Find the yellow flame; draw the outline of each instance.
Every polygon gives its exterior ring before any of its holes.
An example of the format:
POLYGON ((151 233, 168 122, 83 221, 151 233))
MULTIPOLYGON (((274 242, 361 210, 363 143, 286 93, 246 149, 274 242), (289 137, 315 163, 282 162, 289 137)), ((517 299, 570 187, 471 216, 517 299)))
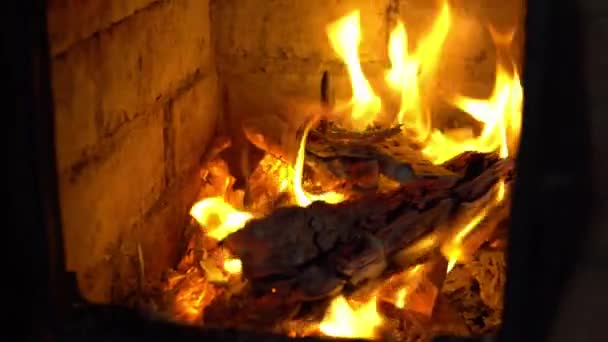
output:
MULTIPOLYGON (((444 0, 442 8, 431 28, 418 42, 415 51, 409 51, 408 33, 405 26, 400 20, 390 34, 388 50, 391 67, 386 73, 385 80, 391 89, 400 92, 401 105, 396 117, 397 122, 407 128, 422 145, 424 155, 434 163, 439 164, 466 151, 491 152, 498 151, 502 158, 509 156, 516 150, 521 126, 521 118, 523 91, 516 66, 507 53, 498 53, 495 84, 491 96, 485 99, 475 99, 462 96, 456 96, 448 100, 454 105, 470 115, 481 123, 483 127, 481 135, 445 133, 432 126, 430 111, 430 94, 434 89, 432 83, 451 24, 451 12, 447 1, 444 0), (512 73, 508 70, 511 65, 512 73)), ((353 94, 351 118, 355 128, 362 128, 374 119, 380 108, 380 100, 374 93, 362 72, 358 55, 358 47, 361 39, 359 24, 359 12, 355 11, 327 27, 331 44, 347 66, 350 75, 353 94)), ((497 50, 504 52, 512 42, 515 30, 502 35, 490 28, 497 50)))
POLYGON ((328 25, 327 32, 330 42, 333 48, 338 55, 344 62, 347 68, 351 81, 352 92, 351 109, 351 117, 345 123, 353 129, 359 130, 364 129, 373 122, 376 116, 380 112, 381 106, 381 100, 374 92, 371 87, 362 70, 359 57, 359 45, 361 41, 360 24, 360 12, 356 10, 335 22, 328 25))
POLYGON ((376 297, 361 305, 356 308, 352 307, 342 295, 334 299, 331 304, 320 325, 320 331, 327 336, 349 338, 361 338, 372 339, 376 337, 376 328, 380 326, 383 321, 376 308, 376 297))
POLYGON ((417 60, 422 64, 421 77, 423 80, 434 74, 436 67, 441 56, 442 48, 450 29, 451 21, 451 14, 449 5, 447 1, 444 1, 441 11, 434 23, 429 33, 424 36, 419 43, 419 46, 415 54, 417 60))
POLYGON ((420 112, 421 105, 420 96, 418 89, 418 77, 419 63, 417 59, 409 56, 408 51, 407 33, 403 23, 399 21, 396 27, 391 33, 389 40, 389 56, 392 68, 387 72, 386 81, 393 90, 401 92, 401 106, 397 118, 397 122, 413 128, 415 132, 421 132, 425 130, 426 125, 420 112), (413 113, 411 122, 406 122, 406 113, 413 113))
POLYGON ((472 218, 463 228, 458 230, 457 234, 449 241, 442 246, 441 251, 444 256, 448 259, 448 265, 447 272, 449 273, 458 262, 462 260, 465 255, 462 244, 466 236, 471 233, 474 229, 483 219, 486 215, 488 210, 484 209, 479 213, 472 218))
POLYGON ((299 145, 298 152, 294 168, 295 167, 292 187, 294 196, 297 204, 302 207, 305 207, 316 201, 321 201, 334 204, 339 203, 345 200, 345 196, 342 194, 334 192, 328 192, 317 195, 310 194, 305 191, 302 186, 304 165, 304 161, 306 152, 305 150, 308 134, 315 120, 310 120, 305 127, 302 138, 299 145))
POLYGON ((224 270, 230 274, 240 274, 242 271, 242 263, 240 259, 236 258, 229 258, 224 261, 224 262, 223 266, 224 270))
POLYGON ((391 88, 401 92, 401 106, 397 118, 397 122, 411 129, 419 140, 424 140, 429 134, 431 129, 430 112, 423 104, 420 89, 423 82, 427 82, 435 72, 441 53, 443 44, 448 34, 451 20, 449 5, 445 2, 440 13, 428 34, 421 39, 416 50, 412 55, 408 54, 408 48, 407 33, 404 25, 400 20, 392 32, 389 39, 389 56, 392 67, 387 73, 386 80, 391 88))
POLYGON ((399 308, 405 308, 406 298, 408 294, 408 288, 406 287, 402 287, 404 288, 401 288, 397 291, 396 296, 395 306, 399 308))
POLYGON ((190 211, 190 215, 196 219, 198 223, 207 229, 207 235, 220 241, 229 235, 241 229, 247 222, 253 218, 252 214, 235 209, 230 204, 226 203, 222 197, 214 197, 204 199, 194 204, 190 211))
POLYGON ((386 75, 386 81, 393 89, 400 90, 404 82, 406 64, 406 60, 408 57, 408 48, 407 33, 404 25, 400 20, 391 33, 389 40, 389 59, 391 63, 391 68, 386 75))

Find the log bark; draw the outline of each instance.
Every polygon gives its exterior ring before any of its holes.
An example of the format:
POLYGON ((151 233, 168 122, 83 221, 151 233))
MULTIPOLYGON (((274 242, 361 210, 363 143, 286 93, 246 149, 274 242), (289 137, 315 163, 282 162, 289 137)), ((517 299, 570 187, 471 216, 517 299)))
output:
POLYGON ((365 196, 335 205, 317 202, 305 208, 295 207, 280 208, 267 217, 251 221, 241 230, 229 236, 224 244, 243 261, 243 275, 248 279, 254 292, 260 295, 271 295, 280 303, 296 303, 316 300, 334 295, 346 286, 356 286, 367 280, 383 276, 396 253, 436 229, 447 226, 471 205, 480 207, 488 204, 491 199, 487 194, 501 180, 512 181, 513 160, 498 160, 492 155, 486 155, 481 159, 490 160, 486 169, 460 167, 458 176, 430 179, 417 179, 393 191, 365 196))

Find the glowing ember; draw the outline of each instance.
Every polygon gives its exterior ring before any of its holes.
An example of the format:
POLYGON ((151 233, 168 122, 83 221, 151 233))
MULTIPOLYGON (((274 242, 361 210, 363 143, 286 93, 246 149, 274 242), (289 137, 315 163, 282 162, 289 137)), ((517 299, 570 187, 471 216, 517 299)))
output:
POLYGON ((205 198, 197 203, 190 209, 190 215, 196 219, 198 223, 207 229, 207 235, 219 241, 242 228, 249 220, 253 218, 252 214, 245 212, 239 211, 226 202, 221 197, 205 198))
POLYGON ((225 271, 231 274, 240 274, 242 271, 242 263, 240 259, 236 258, 229 258, 224 261, 223 267, 225 271))
POLYGON ((344 61, 347 67, 351 80, 352 92, 353 92, 351 104, 352 108, 351 119, 344 122, 351 125, 353 129, 365 129, 368 125, 372 123, 381 108, 381 100, 375 94, 363 73, 359 59, 358 50, 361 39, 360 28, 360 12, 357 10, 331 24, 327 27, 327 31, 329 39, 335 51, 344 61))
POLYGON ((328 336, 350 338, 361 338, 372 339, 376 337, 376 328, 380 326, 383 321, 376 309, 376 297, 361 305, 356 308, 352 307, 342 295, 334 299, 330 305, 329 309, 319 327, 321 332, 328 336))

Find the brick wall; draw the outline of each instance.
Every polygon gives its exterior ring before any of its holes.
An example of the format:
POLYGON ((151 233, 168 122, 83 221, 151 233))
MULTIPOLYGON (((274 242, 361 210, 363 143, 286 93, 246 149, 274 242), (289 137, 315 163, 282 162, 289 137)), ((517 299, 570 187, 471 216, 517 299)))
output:
POLYGON ((80 288, 89 300, 106 302, 126 294, 133 285, 138 264, 137 251, 140 247, 144 257, 145 274, 149 281, 157 280, 161 271, 172 265, 176 258, 179 239, 188 208, 198 190, 196 171, 198 161, 214 132, 219 111, 217 96, 217 77, 214 65, 208 0, 141 0, 133 1, 111 0, 50 0, 48 6, 56 126, 57 156, 60 179, 60 192, 68 268, 77 272, 80 288))

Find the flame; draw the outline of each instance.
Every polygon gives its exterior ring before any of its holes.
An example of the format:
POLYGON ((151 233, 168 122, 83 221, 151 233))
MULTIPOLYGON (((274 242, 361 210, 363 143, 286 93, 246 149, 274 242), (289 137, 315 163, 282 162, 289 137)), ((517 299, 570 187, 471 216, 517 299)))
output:
POLYGON ((377 311, 376 306, 377 301, 375 296, 365 303, 355 308, 349 304, 345 297, 339 296, 332 301, 328 310, 319 327, 321 332, 327 336, 349 338, 361 338, 372 339, 376 337, 375 329, 382 324, 383 320, 377 311))
MULTIPOLYGON (((521 119, 523 91, 515 63, 506 51, 512 41, 515 30, 503 34, 497 33, 491 26, 489 29, 498 51, 495 85, 490 97, 483 99, 474 99, 459 95, 447 100, 452 104, 467 113, 483 125, 482 133, 478 136, 456 134, 452 132, 444 132, 432 127, 429 102, 432 83, 452 21, 450 8, 447 1, 444 1, 442 8, 431 28, 418 42, 415 50, 410 52, 407 31, 403 22, 399 21, 391 33, 389 39, 388 54, 392 67, 386 73, 385 80, 391 89, 400 92, 401 105, 395 121, 405 127, 423 147, 422 153, 433 163, 440 164, 466 151, 491 152, 497 151, 502 158, 512 155, 516 149, 521 128, 521 119)), ((327 30, 331 44, 347 66, 353 91, 351 119, 354 128, 361 129, 374 120, 381 106, 381 101, 375 94, 362 72, 358 55, 358 47, 361 39, 359 24, 359 11, 356 11, 329 25, 327 30)))
POLYGON ((403 308, 406 306, 408 297, 411 292, 417 287, 420 282, 423 269, 423 265, 419 264, 408 270, 402 273, 401 278, 404 283, 397 291, 395 295, 395 300, 394 305, 398 308, 403 308))
POLYGON ((446 1, 440 13, 428 34, 421 39, 416 50, 412 55, 408 54, 407 32, 404 25, 400 20, 392 32, 389 39, 389 56, 392 67, 387 73, 386 80, 392 89, 401 92, 401 106, 397 118, 397 122, 411 129, 419 140, 423 140, 429 135, 431 127, 430 112, 423 104, 420 89, 423 83, 429 80, 434 73, 441 53, 443 44, 449 31, 450 23, 450 10, 446 1))
MULTIPOLYGON (((455 235, 441 246, 441 252, 448 260, 447 274, 449 273, 458 262, 464 261, 467 254, 463 247, 463 243, 466 238, 479 224, 487 215, 490 210, 500 204, 505 199, 506 186, 504 180, 500 180, 496 186, 496 195, 492 202, 473 217, 460 229, 458 229, 455 235)), ((470 253, 473 251, 467 251, 470 253)))
MULTIPOLYGON (((514 153, 517 148, 521 127, 523 90, 518 72, 513 61, 506 61, 502 58, 497 57, 497 62, 494 88, 489 98, 485 99, 476 99, 458 95, 452 99, 453 105, 467 113, 484 125, 480 136, 460 139, 444 134, 438 130, 433 131, 423 151, 427 158, 436 163, 442 163, 465 151, 491 152, 498 151, 501 158, 505 158, 514 153), (513 72, 509 72, 507 67, 510 63, 513 72)), ((496 45, 499 52, 503 48, 497 40, 496 45)))
POLYGON ((463 259, 465 255, 462 244, 466 236, 472 232, 483 219, 486 215, 488 210, 484 209, 479 213, 472 218, 463 228, 459 229, 455 236, 443 245, 441 249, 442 254, 448 259, 448 263, 447 272, 449 273, 457 263, 463 259))
MULTIPOLYGON (((210 197, 202 200, 194 204, 190 211, 190 215, 195 218, 200 225, 206 227, 207 231, 207 235, 219 241, 223 240, 229 235, 243 228, 246 223, 254 217, 251 213, 237 210, 231 205, 225 201, 223 197, 210 197)), ((298 152, 295 164, 293 168, 277 160, 271 167, 279 169, 280 178, 277 182, 278 191, 292 191, 297 206, 305 207, 316 201, 321 201, 335 204, 343 201, 346 199, 345 195, 334 192, 328 192, 320 194, 311 194, 305 191, 302 186, 306 142, 308 133, 316 120, 309 120, 304 130, 302 138, 299 145, 298 152)), ((235 268, 236 270, 236 261, 232 261, 235 268)))
POLYGON ((409 292, 407 287, 403 287, 403 288, 398 289, 396 295, 395 306, 399 308, 405 308, 406 298, 409 292))
POLYGON ((393 90, 401 92, 401 106, 397 118, 397 122, 401 124, 405 124, 409 127, 413 127, 415 132, 421 132, 427 129, 423 119, 423 115, 420 111, 421 105, 420 95, 418 89, 418 77, 419 63, 417 59, 409 56, 407 49, 407 33, 404 24, 399 21, 396 27, 391 33, 389 40, 389 57, 392 67, 386 74, 386 80, 388 84, 393 90), (411 122, 406 122, 406 113, 414 113, 411 122))
POLYGON ((302 186, 306 143, 308 134, 315 120, 310 120, 305 127, 302 138, 299 145, 295 166, 292 188, 297 205, 305 207, 316 201, 321 201, 334 204, 339 203, 345 200, 345 196, 342 194, 334 192, 328 192, 317 195, 310 194, 305 191, 302 186))
POLYGON ((242 271, 242 263, 240 259, 236 258, 229 258, 224 261, 224 262, 223 266, 224 270, 230 274, 240 274, 242 271))
POLYGON ((198 223, 207 229, 207 235, 219 241, 223 240, 227 236, 241 229, 247 222, 253 218, 253 215, 247 212, 243 212, 233 208, 230 204, 226 203, 222 197, 210 197, 202 200, 194 204, 190 211, 190 215, 196 219, 198 223))
POLYGON ((356 10, 335 22, 328 25, 327 32, 330 42, 333 48, 338 55, 344 62, 347 68, 351 81, 352 92, 351 109, 351 118, 345 122, 353 127, 350 128, 359 130, 364 129, 373 122, 376 116, 380 112, 381 106, 381 100, 374 92, 364 74, 361 67, 358 50, 361 39, 360 26, 360 12, 356 10))

